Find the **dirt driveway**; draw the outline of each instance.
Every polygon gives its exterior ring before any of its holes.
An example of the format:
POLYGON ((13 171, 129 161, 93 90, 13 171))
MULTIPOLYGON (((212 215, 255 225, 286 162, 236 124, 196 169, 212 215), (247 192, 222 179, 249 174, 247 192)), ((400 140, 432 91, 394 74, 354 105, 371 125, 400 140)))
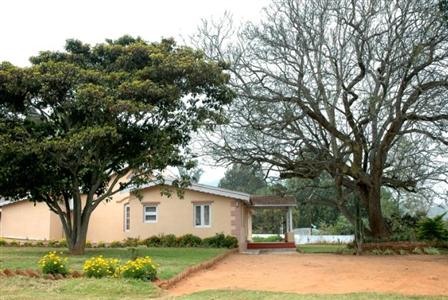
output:
POLYGON ((448 295, 448 256, 360 256, 317 254, 271 254, 253 255, 235 254, 227 258, 210 269, 198 273, 189 278, 182 281, 170 289, 170 293, 176 295, 188 294, 199 291, 213 289, 242 289, 304 293, 327 294, 358 292, 373 292, 398 293, 412 295, 448 295))

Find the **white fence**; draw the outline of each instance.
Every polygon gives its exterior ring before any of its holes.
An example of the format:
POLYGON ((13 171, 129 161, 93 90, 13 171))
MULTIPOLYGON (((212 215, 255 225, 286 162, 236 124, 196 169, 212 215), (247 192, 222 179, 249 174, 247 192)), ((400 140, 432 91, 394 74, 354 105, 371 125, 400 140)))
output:
MULTIPOLYGON (((302 244, 325 243, 342 243, 344 244, 349 243, 354 241, 354 235, 303 235, 295 234, 294 238, 295 238, 295 245, 302 244)), ((259 237, 266 238, 272 236, 276 236, 276 234, 252 234, 252 237, 259 237)), ((284 236, 283 234, 279 235, 283 238, 284 236)))

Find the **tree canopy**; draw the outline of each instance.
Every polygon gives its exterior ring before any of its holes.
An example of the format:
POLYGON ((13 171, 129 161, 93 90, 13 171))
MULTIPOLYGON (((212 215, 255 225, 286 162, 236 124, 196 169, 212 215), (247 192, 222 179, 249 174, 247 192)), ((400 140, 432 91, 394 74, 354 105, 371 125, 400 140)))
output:
POLYGON ((202 127, 212 128, 216 124, 222 122, 222 107, 230 103, 234 95, 227 85, 229 78, 224 64, 207 60, 201 51, 177 45, 173 39, 165 39, 160 42, 148 43, 139 38, 125 36, 116 40, 108 40, 104 43, 92 46, 77 40, 68 40, 63 52, 44 51, 31 59, 31 67, 20 68, 6 62, 0 63, 0 189, 2 196, 14 199, 27 198, 33 201, 45 202, 61 219, 69 248, 75 253, 83 253, 90 215, 99 204, 125 188, 148 181, 168 166, 189 167, 187 158, 189 142, 192 134, 202 127), (68 213, 72 202, 73 206, 72 214, 68 213))
POLYGON ((256 166, 249 166, 238 164, 233 164, 230 169, 227 169, 224 176, 220 181, 218 185, 219 187, 242 192, 251 194, 255 194, 262 189, 267 187, 267 183, 266 183, 262 169, 256 166))
POLYGON ((266 9, 262 22, 235 29, 227 16, 218 22, 204 22, 196 41, 212 59, 228 61, 231 65, 232 79, 231 84, 237 94, 237 99, 229 112, 230 120, 216 136, 207 139, 212 154, 222 161, 262 164, 279 173, 282 178, 319 178, 322 174, 333 178, 338 206, 343 207, 347 201, 345 195, 355 194, 367 210, 371 232, 376 237, 388 236, 388 231, 383 218, 380 198, 382 186, 389 187, 402 192, 419 192, 438 182, 447 183, 447 168, 446 157, 448 142, 448 96, 448 29, 444 15, 437 1, 404 0, 318 1, 276 0, 266 9))

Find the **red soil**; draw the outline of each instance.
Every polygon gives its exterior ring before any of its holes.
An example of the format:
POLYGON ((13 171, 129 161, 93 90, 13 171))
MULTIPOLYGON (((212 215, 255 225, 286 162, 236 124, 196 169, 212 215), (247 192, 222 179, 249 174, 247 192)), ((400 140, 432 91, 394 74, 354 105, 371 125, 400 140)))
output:
POLYGON ((185 279, 170 289, 170 293, 177 295, 188 294, 199 291, 213 289, 242 289, 320 294, 330 294, 360 292, 396 293, 410 295, 448 295, 448 256, 411 255, 407 256, 358 256, 326 254, 272 254, 252 255, 236 254, 230 256, 211 268, 193 275, 189 278, 185 279))

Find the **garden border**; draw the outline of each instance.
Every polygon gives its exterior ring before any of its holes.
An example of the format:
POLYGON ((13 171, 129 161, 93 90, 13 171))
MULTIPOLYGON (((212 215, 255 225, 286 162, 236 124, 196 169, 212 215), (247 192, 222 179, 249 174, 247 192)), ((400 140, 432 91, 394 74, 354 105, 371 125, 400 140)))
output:
POLYGON ((180 273, 169 279, 156 281, 154 283, 160 288, 167 290, 175 285, 185 278, 193 274, 206 269, 210 268, 216 264, 232 254, 240 252, 238 248, 232 249, 211 259, 196 265, 189 267, 180 273))

